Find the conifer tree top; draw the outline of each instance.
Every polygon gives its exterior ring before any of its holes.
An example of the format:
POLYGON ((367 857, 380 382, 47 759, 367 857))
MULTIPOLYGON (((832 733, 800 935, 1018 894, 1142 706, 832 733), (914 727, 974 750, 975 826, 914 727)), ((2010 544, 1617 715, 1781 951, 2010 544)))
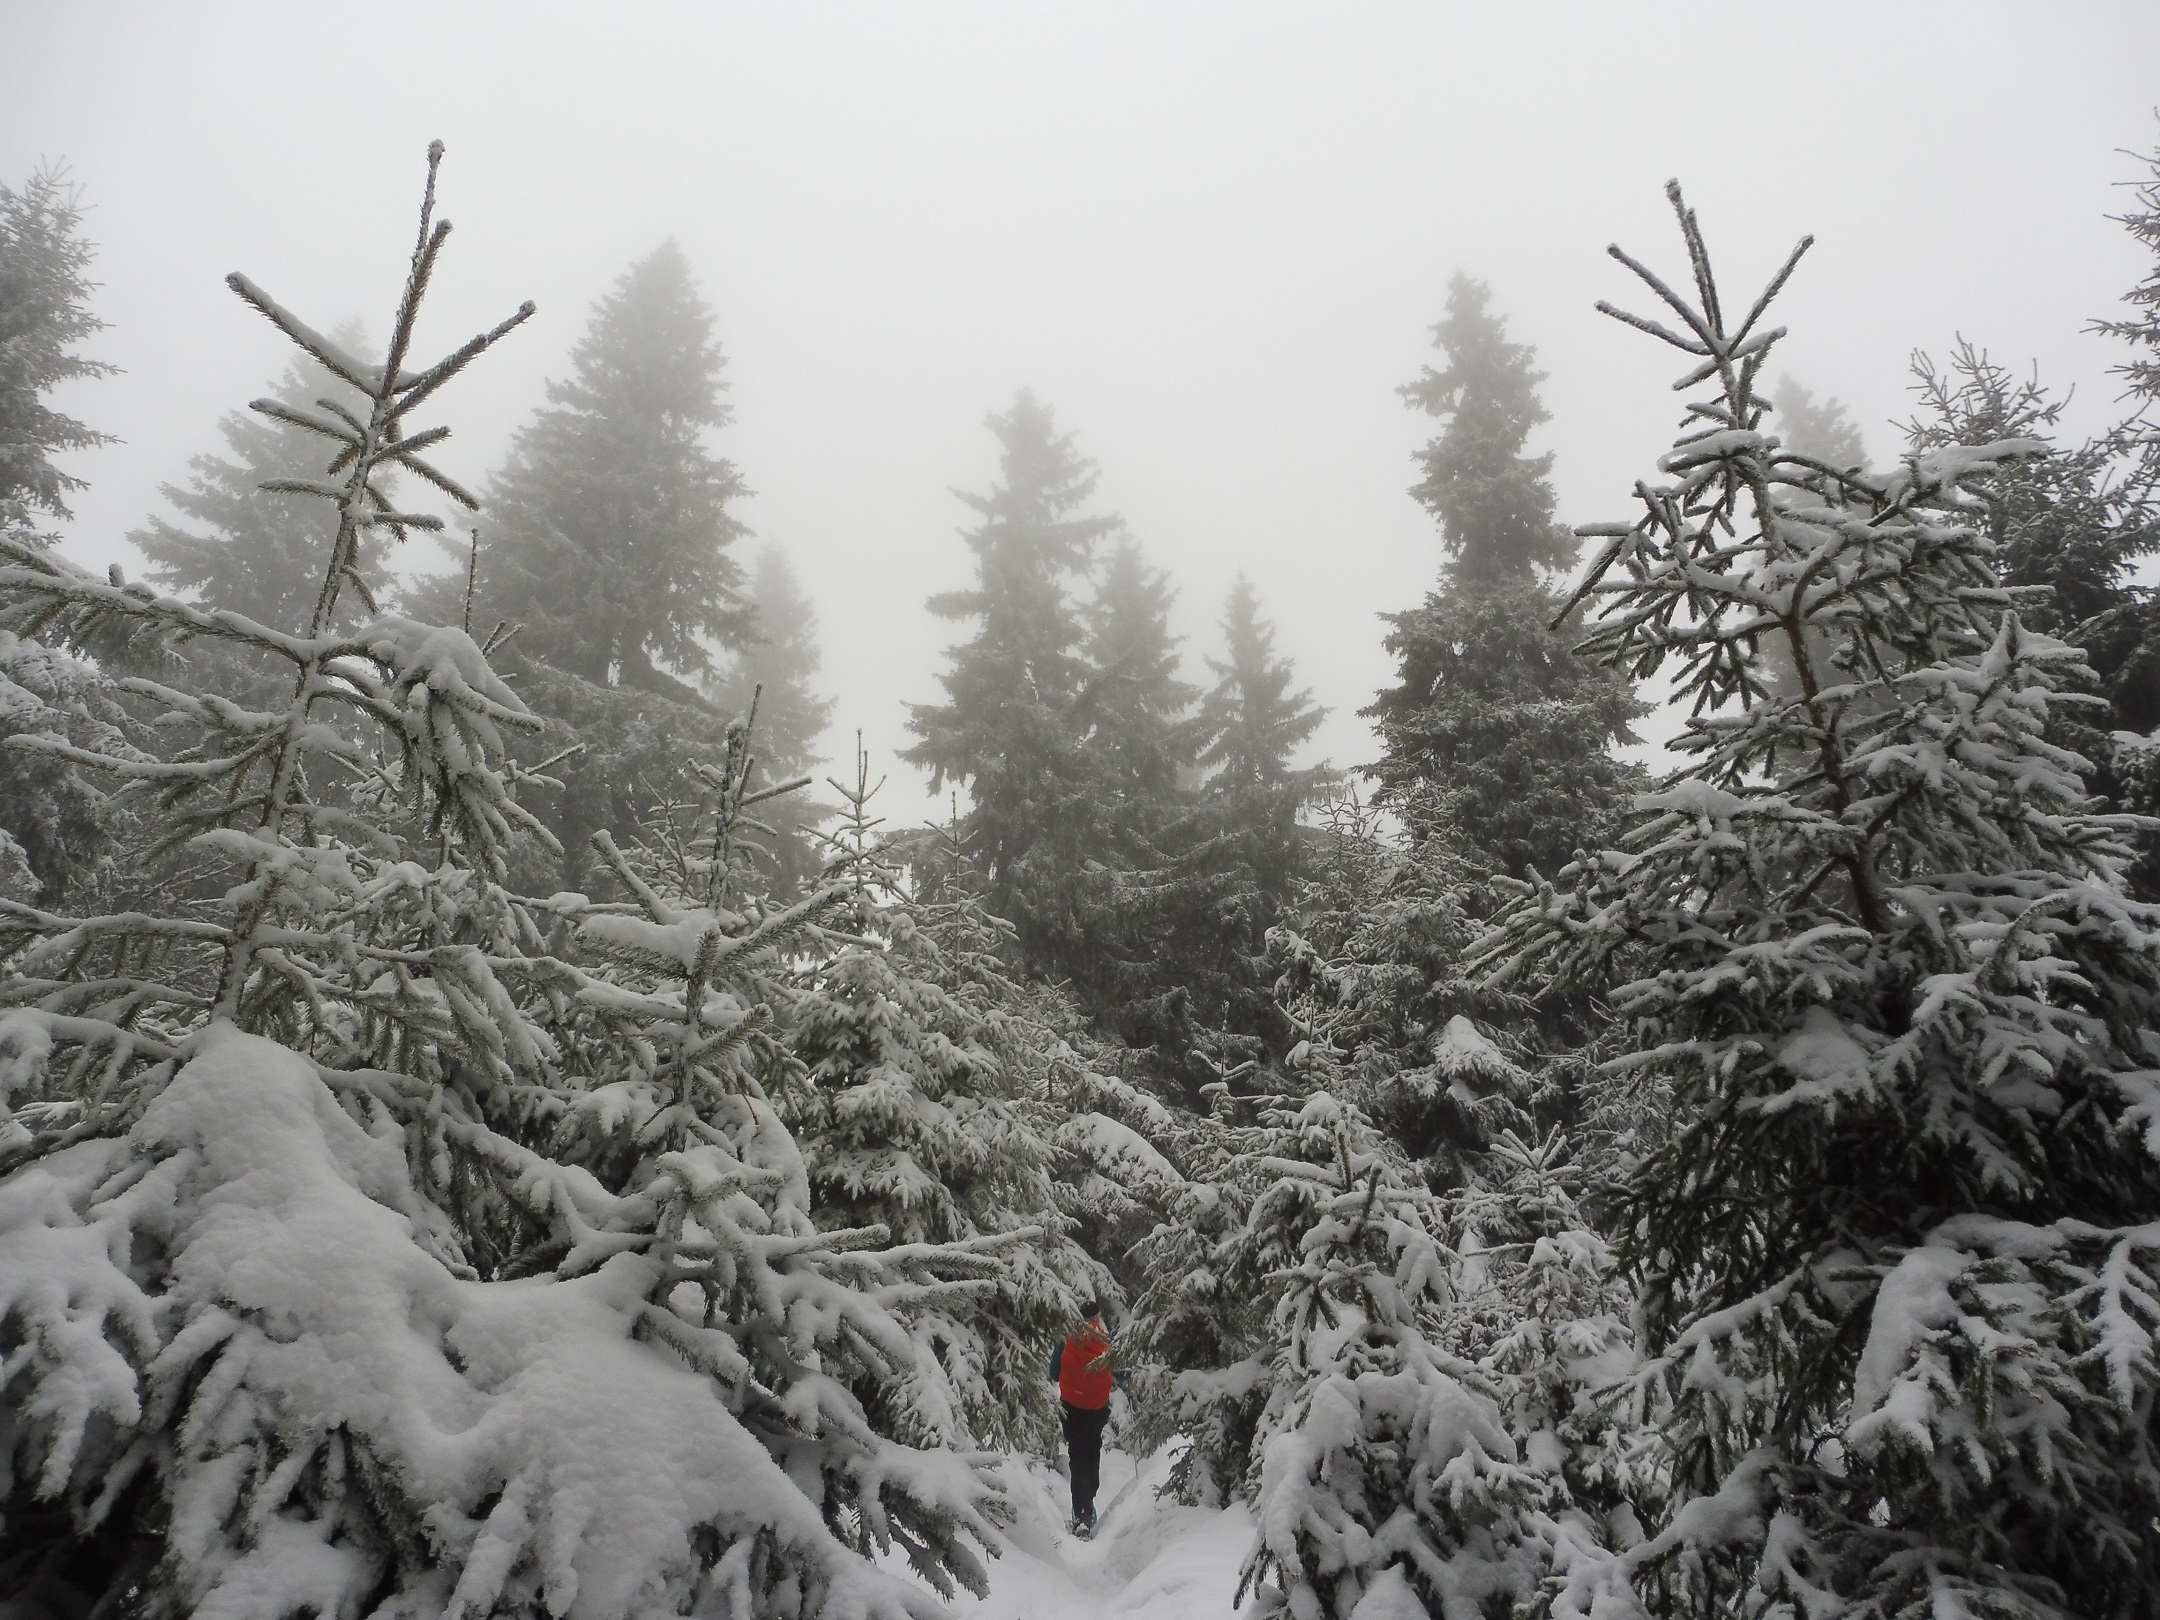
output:
POLYGON ((1097 542, 1121 526, 1117 517, 1077 515, 1099 482, 1095 464, 1076 453, 1071 433, 1057 433, 1053 410, 1022 389, 1007 412, 989 412, 985 420, 1000 445, 1000 481, 988 494, 955 493, 984 520, 964 537, 979 563, 981 581, 975 590, 944 593, 929 600, 932 612, 948 618, 982 617, 982 642, 1010 646, 1034 645, 1053 652, 1069 646, 1079 631, 1072 621, 1054 626, 1041 616, 1054 602, 1062 607, 1062 576, 1086 565, 1097 542))
POLYGON ((973 587, 933 595, 927 605, 941 618, 981 621, 974 639, 951 650, 952 668, 942 679, 948 702, 914 707, 908 725, 922 740, 902 756, 933 771, 933 792, 948 779, 977 782, 987 768, 996 771, 1024 708, 1045 714, 1073 700, 1084 670, 1075 648, 1084 631, 1070 593, 1070 581, 1087 565, 1099 540, 1120 528, 1120 519, 1081 512, 1096 488, 1097 472, 1073 447, 1073 435, 1057 433, 1052 410, 1023 389, 1006 412, 991 412, 985 420, 1000 446, 1000 480, 988 494, 956 493, 982 520, 963 536, 978 565, 973 587))
POLYGON ((715 319, 680 248, 670 240, 630 268, 598 303, 571 357, 571 374, 548 385, 548 402, 520 432, 489 496, 493 516, 480 575, 480 614, 523 624, 522 648, 596 685, 640 687, 685 699, 689 691, 677 679, 711 672, 710 638, 732 647, 748 638, 752 616, 741 595, 742 571, 732 549, 746 531, 730 508, 747 491, 736 466, 707 447, 707 430, 727 425, 723 352, 714 334, 715 319))
POLYGON ((1536 568, 1567 568, 1576 557, 1575 541, 1555 520, 1555 499, 1549 480, 1552 454, 1532 457, 1523 454, 1529 434, 1550 418, 1536 395, 1544 374, 1533 369, 1534 350, 1506 339, 1503 320, 1489 308, 1490 292, 1485 284, 1458 272, 1450 282, 1446 317, 1432 329, 1436 346, 1447 359, 1444 371, 1427 366, 1419 379, 1398 390, 1407 401, 1446 424, 1416 457, 1424 476, 1410 491, 1442 525, 1444 545, 1457 575, 1468 580, 1530 576, 1536 568))
MULTIPOLYGON (((2132 188, 2137 207, 2116 218, 2140 245, 2155 253, 2154 266, 2124 298, 2134 311, 2128 319, 2094 322, 2093 330, 2125 340, 2135 346, 2132 359, 2112 369, 2124 379, 2126 392, 2149 405, 2160 398, 2160 147, 2145 158, 2146 177, 2132 188)), ((2160 443, 2160 438, 2147 436, 2143 442, 2149 450, 2160 443)))
POLYGON ((1289 760, 1318 728, 1327 711, 1312 702, 1309 690, 1291 691, 1293 672, 1289 659, 1276 657, 1273 626, 1260 616, 1257 595, 1249 582, 1241 573, 1227 598, 1222 622, 1227 657, 1206 659, 1218 682, 1203 700, 1201 723, 1210 740, 1199 760, 1214 769, 1213 782, 1225 786, 1269 786, 1285 783, 1295 775, 1289 760))
POLYGON ((728 425, 732 415, 725 402, 724 355, 714 334, 715 314, 699 293, 689 262, 672 237, 618 277, 614 289, 595 306, 587 330, 572 351, 572 374, 547 386, 551 403, 574 410, 669 418, 710 428, 728 425))

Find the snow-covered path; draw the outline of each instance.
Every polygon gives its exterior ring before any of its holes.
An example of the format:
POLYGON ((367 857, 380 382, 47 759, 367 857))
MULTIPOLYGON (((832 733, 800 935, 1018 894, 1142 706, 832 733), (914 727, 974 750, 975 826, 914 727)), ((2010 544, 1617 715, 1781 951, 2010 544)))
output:
POLYGON ((991 1567, 991 1593, 985 1598, 962 1597, 951 1607, 954 1616, 985 1620, 1230 1620, 1239 1567, 1253 1536, 1252 1519, 1242 1507, 1220 1510, 1186 1507, 1155 1497, 1170 1468, 1166 1453, 1140 1463, 1122 1452, 1105 1451, 1097 1537, 1083 1542, 1067 1533, 1067 1493, 1061 1476, 1039 1463, 1017 1458, 1004 1464, 1004 1483, 1018 1515, 1006 1533, 1007 1551, 991 1567))

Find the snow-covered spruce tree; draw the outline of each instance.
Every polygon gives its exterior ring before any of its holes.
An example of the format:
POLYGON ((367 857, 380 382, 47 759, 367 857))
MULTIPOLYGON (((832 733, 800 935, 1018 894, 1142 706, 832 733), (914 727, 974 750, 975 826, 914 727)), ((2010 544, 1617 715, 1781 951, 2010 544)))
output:
POLYGON ((1184 1164, 1193 1115, 1162 1100, 1131 1076, 1140 1066, 1135 1053, 1092 1040, 1083 1024, 1066 1037, 1045 1073, 1053 1080, 1041 1126, 1055 1149, 1051 1174, 1059 1209, 1072 1221, 1071 1234, 1083 1252, 1100 1262, 1113 1282, 1103 1297, 1118 1315, 1145 1290, 1154 1274, 1144 1244, 1173 1216, 1190 1184, 1184 1164))
POLYGON ((414 321, 449 228, 433 219, 436 146, 409 274, 379 367, 342 352, 238 275, 234 290, 367 400, 366 412, 262 406, 333 441, 331 472, 313 485, 338 514, 309 621, 297 632, 86 576, 17 541, 0 568, 0 610, 44 640, 80 644, 120 632, 225 641, 291 669, 290 700, 270 711, 134 677, 130 700, 182 717, 193 740, 161 757, 48 736, 11 742, 111 773, 159 810, 158 841, 227 876, 222 903, 185 914, 62 915, 0 899, 0 1324, 0 1599, 43 1611, 189 1615, 932 1616, 938 1603, 864 1556, 897 1545, 934 1587, 976 1579, 990 1489, 951 1449, 936 1367, 919 1354, 906 1317, 988 1288, 980 1253, 877 1249, 882 1233, 818 1231, 799 1154, 757 1082, 766 1024, 755 991, 797 919, 643 901, 634 914, 566 895, 553 906, 586 958, 549 954, 540 915, 498 886, 506 838, 523 822, 507 740, 534 722, 463 631, 344 611, 362 531, 432 524, 378 497, 388 469, 459 495, 421 456, 445 430, 407 431, 406 418, 531 309, 431 365, 407 368, 414 321), (341 774, 354 785, 332 806, 315 785, 341 774))
MULTIPOLYGON (((2043 587, 2021 613, 2035 628, 2079 644, 2106 687, 2122 686, 2118 724, 2141 731, 2160 723, 2160 695, 2154 695, 2151 664, 2120 679, 2135 654, 2140 592, 2130 578, 2139 558, 2160 546, 2160 520, 2149 484, 2121 476, 2117 445, 2103 438, 1973 472, 1969 487, 1986 498, 1984 525, 2006 585, 2043 587)), ((1906 425, 1908 450, 1915 453, 2015 438, 2054 441, 2069 398, 2044 386, 2035 372, 2019 377, 1971 343, 1960 341, 1944 365, 1917 354, 1912 367, 1920 409, 1906 425)))
POLYGON ((918 933, 934 946, 943 989, 962 1001, 996 1010, 999 1054, 1011 1091, 1052 1151, 1050 1170, 1054 1197, 1076 1247, 1102 1268, 1094 1273, 1100 1295, 1113 1304, 1140 1286, 1134 1250, 1159 1224, 1187 1182, 1171 1154, 1183 1155, 1189 1117, 1132 1080, 1137 1054, 1094 1037, 1082 1012, 1061 986, 1014 976, 1008 966, 1016 954, 1014 925, 990 912, 979 891, 983 873, 968 829, 957 814, 944 826, 924 827, 895 840, 895 854, 904 854, 918 933))
POLYGON ((1533 1140, 1504 1129, 1480 1157, 1480 1178, 1446 1205, 1450 1236, 1461 1259, 1444 1341, 1480 1368, 1523 1460, 1543 1477, 1539 1513, 1517 1523, 1537 1557, 1561 1566, 1640 1540, 1642 1519, 1656 1516, 1661 1501, 1662 1463, 1650 1410, 1626 1396, 1636 1366, 1632 1294, 1612 1246, 1581 1206, 1581 1194, 1597 1172, 1556 1128, 1533 1140))
POLYGON ((1240 1583, 1258 1594, 1251 1614, 1325 1620, 1502 1614, 1533 1601, 1543 1566, 1541 1543, 1520 1528, 1545 1492, 1544 1479, 1518 1456, 1485 1376, 1445 1343, 1453 1267, 1432 1199, 1391 1146, 1353 1106, 1322 1092, 1269 1111, 1248 1163, 1265 1180, 1224 1265, 1274 1300, 1264 1357, 1266 1401, 1255 1438, 1253 1495, 1258 1534, 1240 1583))
POLYGON ((1443 1200, 1426 1188, 1418 1166, 1354 1103, 1329 1093, 1241 1099, 1218 1087, 1217 1156, 1202 1164, 1169 1219, 1139 1247, 1151 1282, 1135 1313, 1135 1348, 1172 1366, 1142 1406, 1142 1434, 1168 1428, 1187 1438, 1170 1483, 1186 1500, 1213 1502, 1235 1493, 1253 1500, 1261 1534, 1246 1573, 1264 1615, 1505 1615, 1534 1611, 1550 1571, 1636 1538, 1635 1505, 1655 1499, 1655 1467, 1634 1414, 1610 1398, 1632 1368, 1627 1294, 1608 1247, 1577 1209, 1567 1148, 1556 1132, 1533 1146, 1505 1130, 1483 1155, 1483 1181, 1443 1200))
POLYGON ((129 718, 111 679, 91 661, 17 633, 19 615, 0 611, 0 866, 17 875, 0 888, 12 898, 58 907, 78 903, 87 894, 123 888, 133 901, 140 899, 140 873, 120 882, 116 843, 125 828, 109 793, 71 760, 9 747, 7 738, 50 734, 105 751, 129 749, 129 718))
POLYGON ((1255 1426, 1266 1396, 1264 1348, 1269 1298, 1246 1277, 1225 1275, 1220 1264, 1243 1225, 1253 1190, 1240 1149, 1251 1140, 1257 1109, 1270 1099, 1251 1095, 1260 1072, 1255 1059, 1214 1065, 1219 1078, 1205 1086, 1206 1114, 1164 1109, 1159 1119, 1140 1119, 1159 1162, 1155 1176, 1130 1181, 1137 1204, 1148 1211, 1154 1224, 1130 1245, 1124 1268, 1132 1280, 1132 1311, 1121 1342, 1135 1408, 1128 1448, 1140 1454, 1177 1440, 1186 1442, 1172 1464, 1168 1488, 1183 1501, 1216 1507, 1244 1489, 1255 1426))
MULTIPOLYGON (((2094 687, 2109 704, 2060 704, 2050 718, 2049 738, 2091 761, 2090 785, 2120 808, 2147 813, 2160 809, 2152 778, 2152 733, 2160 727, 2160 600, 2133 576, 2141 559, 2160 545, 2160 461, 2145 464, 2126 455, 2127 424, 2077 444, 2057 443, 2057 432, 2068 398, 2043 386, 2036 372, 2019 376, 1962 340, 1943 365, 1917 354, 1912 366, 1921 409, 1906 426, 1912 452, 2012 438, 2042 438, 2055 446, 2049 453, 1976 472, 1969 486, 1986 499, 1986 530, 1996 550, 2005 584, 2040 587, 2020 612, 2028 625, 2080 647, 2094 687)), ((2127 875, 2129 892, 2140 899, 2160 899, 2160 829, 2145 829, 2136 839, 2138 854, 2127 875)))
MULTIPOLYGON (((2151 257, 2151 269, 2124 297, 2135 313, 2129 319, 2096 323, 2095 329, 2133 344, 2133 358, 2113 369, 2124 380, 2132 414, 2109 434, 2108 448, 2135 470, 2125 480, 2140 498, 2148 546, 2160 539, 2160 149, 2145 157, 2146 178, 2135 187, 2136 208, 2117 218, 2151 257)), ((2105 642, 2116 669, 2101 672, 2116 707, 2116 725, 2107 763, 2126 806, 2149 814, 2160 812, 2160 712, 2154 712, 2155 692, 2160 690, 2160 592, 2134 587, 2091 628, 2087 637, 2105 642)), ((2131 874, 2131 892, 2145 899, 2160 897, 2160 839, 2148 831, 2141 840, 2140 859, 2131 874)))
POLYGON ((1462 1186, 1470 1176, 1473 1161, 1498 1129, 1521 1124, 1534 1079, 1486 1033, 1486 1027, 1521 1017, 1524 999, 1481 986, 1463 965, 1477 930, 1463 903, 1470 881, 1464 862, 1438 838, 1406 839, 1386 828, 1352 791, 1324 801, 1315 860, 1297 926, 1281 925, 1270 936, 1277 1002, 1290 1029, 1287 1069, 1304 1084, 1357 1102, 1418 1165, 1434 1189, 1462 1186))
POLYGON ((993 951, 999 936, 926 908, 903 890, 867 804, 875 790, 859 742, 854 782, 830 781, 844 806, 835 841, 848 892, 829 922, 837 947, 813 954, 794 975, 784 1005, 785 1043, 804 1080, 787 1091, 783 1110, 801 1146, 817 1218, 826 1227, 882 1226, 900 1244, 952 1244, 999 1235, 1007 1237, 994 1303, 951 1314, 924 1313, 911 1323, 945 1370, 972 1436, 999 1449, 1047 1450, 1056 1433, 1054 1408, 1040 1373, 1044 1352, 1108 1278, 1067 1237, 1050 1174, 1054 1151, 1025 1084, 1043 1033, 1031 1027, 993 951))
MULTIPOLYGON (((60 170, 39 170, 19 191, 0 184, 0 536, 26 546, 42 544, 41 525, 70 516, 65 498, 83 483, 56 465, 52 456, 109 443, 109 437, 50 407, 43 396, 62 383, 108 374, 115 368, 80 355, 78 346, 105 326, 89 311, 91 247, 80 238, 80 201, 60 170)), ((59 902, 106 870, 113 829, 104 797, 65 761, 0 750, 0 885, 14 898, 59 902)), ((0 735, 110 726, 117 718, 97 671, 64 653, 23 639, 13 617, 0 614, 0 735)))
POLYGON ((50 407, 42 397, 60 383, 110 374, 116 368, 78 354, 77 346, 106 325, 88 310, 88 268, 94 249, 80 237, 82 206, 63 169, 39 169, 19 191, 0 183, 0 535, 27 532, 44 519, 69 517, 66 496, 83 484, 51 461, 53 453, 95 448, 111 438, 50 407))
POLYGON ((2128 318, 2095 322, 2093 329, 2133 345, 2132 358, 2113 369, 2124 381, 2126 396, 2138 402, 2139 414, 2122 436, 2123 448, 2142 453, 2149 481, 2160 482, 2160 421, 2155 421, 2154 406, 2160 406, 2160 147, 2143 157, 2145 176, 2132 188, 2136 206, 2116 219, 2152 258, 2147 273, 2123 298, 2133 308, 2128 318))
POLYGON ((1615 1000, 1630 1051, 1610 1067, 1670 1087, 1671 1129, 1620 1189, 1620 1242, 1644 1285, 1638 1400, 1659 1405, 1671 1504, 1623 1556, 1573 1564, 1555 1612, 1911 1616, 2160 1614, 2155 1324, 2160 1318, 2159 914, 2123 897, 2124 823, 2092 811, 2074 758, 2043 735, 2078 653, 2024 626, 1969 477, 2045 449, 2033 440, 1942 446, 1882 474, 1856 474, 1786 453, 1764 430, 1759 372, 1780 332, 1762 322, 1806 242, 1737 321, 1726 314, 1698 225, 1671 187, 1694 278, 1688 297, 1621 252, 1678 326, 1609 310, 1692 357, 1683 386, 1708 384, 1634 524, 1610 526, 1580 594, 1602 604, 1588 648, 1639 677, 1671 659, 1697 714, 1677 746, 1696 757, 1692 773, 1646 796, 1624 845, 1520 896, 1483 949, 1497 976, 1589 972, 1620 947, 1642 949, 1649 969, 1615 1000), (1799 672, 1794 696, 1772 697, 1772 648, 1799 672))
MULTIPOLYGON (((748 813, 800 783, 752 788, 756 762, 747 733, 737 729, 722 767, 697 767, 709 790, 664 840, 629 857, 602 831, 595 851, 631 900, 611 905, 559 894, 547 906, 574 925, 578 944, 616 971, 581 997, 595 1017, 580 1036, 587 1087, 524 1111, 560 1159, 588 1170, 606 1185, 634 1187, 696 1161, 702 1192, 675 1217, 695 1221, 693 1246, 714 1242, 693 1296, 668 1279, 675 1316, 660 1323, 660 1336, 694 1364, 739 1387, 741 1421, 821 1508, 826 1524, 861 1554, 900 1545, 919 1574, 949 1595, 954 1574, 979 1587, 980 1567, 957 1533, 981 1534, 982 1482, 950 1449, 970 1438, 944 1357, 972 1366, 980 1314, 994 1312, 1011 1252, 1040 1234, 1034 1227, 978 1233, 947 1244, 922 1237, 890 1247, 883 1225, 818 1225, 811 1169, 783 1113, 801 1113, 802 1064, 789 1049, 788 1011, 799 960, 830 945, 820 921, 845 903, 848 885, 831 882, 782 907, 765 901, 757 844, 773 831, 748 813), (704 1325, 706 1340, 676 1333, 679 1318, 704 1325), (760 1247, 796 1276, 776 1278, 760 1247)), ((582 1237, 556 1231, 514 1268, 570 1264, 582 1237)), ((764 1570, 785 1600, 784 1553, 764 1570)))
POLYGON ((1079 707, 1088 674, 1079 648, 1085 631, 1071 593, 1074 581, 1090 565, 1097 542, 1120 527, 1118 518, 1086 513, 1098 474, 1074 449, 1072 435, 1057 433, 1052 411, 1024 391, 1007 411, 987 418, 1000 448, 1000 483, 987 495, 962 497, 982 521, 964 536, 977 566, 972 587, 931 597, 930 610, 942 618, 979 621, 972 639, 951 649, 943 703, 912 706, 909 727, 920 740, 902 756, 931 771, 933 793, 949 782, 966 785, 971 803, 965 822, 972 854, 982 868, 990 910, 1014 922, 1024 965, 1035 971, 1058 971, 1047 935, 1057 918, 1038 915, 1030 895, 1079 863, 1074 830, 1092 819, 1094 781, 1079 707))

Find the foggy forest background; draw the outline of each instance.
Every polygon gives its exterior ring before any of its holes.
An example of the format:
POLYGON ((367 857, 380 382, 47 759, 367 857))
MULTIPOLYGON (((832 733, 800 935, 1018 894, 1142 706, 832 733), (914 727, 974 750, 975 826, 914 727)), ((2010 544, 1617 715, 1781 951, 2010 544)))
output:
MULTIPOLYGON (((2074 325, 2098 364, 2060 376, 1977 331, 1903 341, 1901 415, 1863 420, 1790 321, 1822 253, 1772 184, 1713 208, 1673 181, 1642 240, 1569 239, 1635 360, 1629 434, 1662 433, 1591 513, 1562 513, 1550 389, 1572 356, 1524 340, 1529 294, 1474 269, 1440 265, 1390 380, 1413 443, 1386 495, 1417 521, 1416 583, 1337 657, 1290 631, 1357 563, 1323 524, 1281 560, 1195 588, 1158 534, 1121 516, 1096 424, 1024 379, 970 405, 975 460, 908 469, 948 503, 954 544, 900 556, 758 532, 726 311, 681 235, 630 246, 550 330, 514 277, 472 291, 459 149, 369 150, 418 211, 340 222, 384 286, 365 310, 314 307, 280 284, 277 218, 225 244, 222 323, 280 351, 122 531, 82 533, 112 434, 97 408, 132 339, 100 300, 101 175, 54 159, 0 177, 0 1592, 6 1614, 922 1616, 993 1586, 1033 1459, 1056 1448, 1044 1359, 1094 1297, 1112 1305, 1124 1448, 1163 1459, 1163 1502, 1253 1515, 1236 1598, 1249 1616, 2160 1616, 2160 161, 2144 125, 2109 157, 2129 276, 2074 325), (554 347, 498 455, 449 434, 462 389, 547 329, 554 347), (834 623, 935 624, 938 663, 841 691, 834 623), (897 734, 869 737, 844 716, 882 703, 897 734)), ((1872 245, 1952 279, 1987 275, 1994 219, 1950 240, 1872 245)))

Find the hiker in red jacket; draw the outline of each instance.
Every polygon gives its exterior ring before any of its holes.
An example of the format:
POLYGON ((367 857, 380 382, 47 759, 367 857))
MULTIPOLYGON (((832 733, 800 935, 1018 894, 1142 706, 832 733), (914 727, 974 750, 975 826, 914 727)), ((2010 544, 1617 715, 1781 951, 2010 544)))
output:
POLYGON ((1090 1300, 1084 1307, 1084 1323, 1053 1351, 1048 1376, 1058 1383, 1061 1399, 1063 1433, 1067 1445, 1074 1534, 1084 1539, 1092 1537, 1096 1522, 1094 1500, 1099 1482, 1101 1438, 1107 1421, 1109 1401, 1117 1376, 1112 1367, 1110 1337, 1103 1323, 1099 1302, 1090 1300))

